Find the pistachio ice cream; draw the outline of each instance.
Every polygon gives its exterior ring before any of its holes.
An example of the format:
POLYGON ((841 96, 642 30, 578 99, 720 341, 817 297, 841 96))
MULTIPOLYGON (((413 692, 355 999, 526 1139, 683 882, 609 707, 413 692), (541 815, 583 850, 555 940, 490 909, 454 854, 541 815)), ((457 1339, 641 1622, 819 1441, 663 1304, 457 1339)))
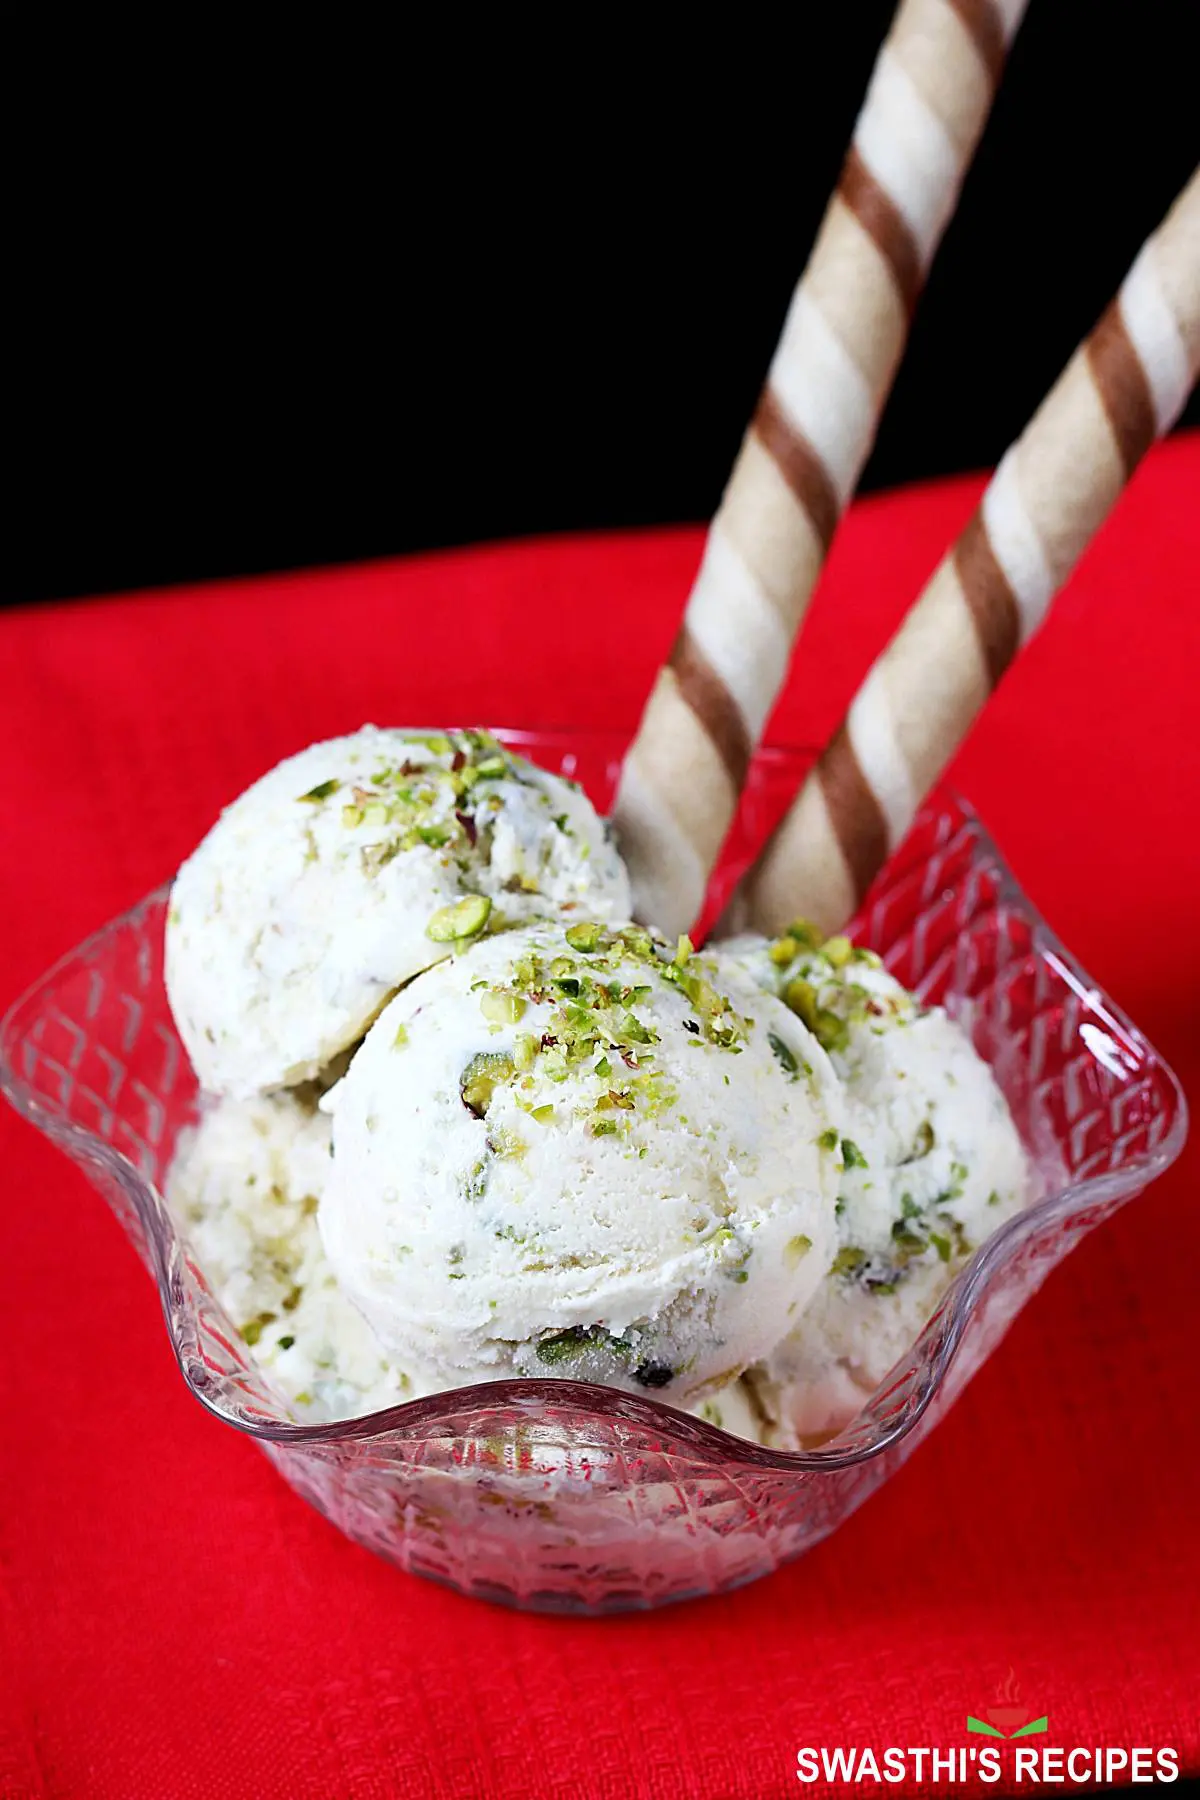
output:
POLYGON ((418 1377, 387 1356, 361 1316, 340 1291, 321 1245, 315 1215, 330 1169, 330 1122, 312 1103, 283 1094, 244 1101, 228 1098, 210 1101, 196 1125, 182 1137, 166 1180, 166 1199, 190 1243, 209 1286, 269 1383, 302 1420, 322 1421, 362 1415, 399 1404, 426 1391, 418 1377))
POLYGON ((532 925, 488 940, 412 981, 374 1022, 345 1077, 322 1102, 333 1116, 334 1163, 318 1216, 331 1267, 393 1357, 430 1369, 444 1384, 517 1375, 594 1379, 690 1404, 768 1353, 801 1314, 832 1258, 839 1159, 822 1146, 841 1109, 837 1079, 809 1028, 776 997, 758 991, 731 959, 695 955, 686 940, 670 948, 643 929, 590 920, 532 925))
POLYGON ((1031 1170, 1004 1097, 964 1030, 940 1008, 923 1006, 880 966, 878 958, 801 924, 781 940, 734 939, 725 947, 766 991, 781 996, 820 1038, 845 1086, 848 1112, 836 1143, 832 1129, 827 1143, 840 1168, 836 1213, 837 1247, 828 1272, 799 1321, 752 1376, 765 1411, 806 1440, 820 1439, 845 1424, 919 1335, 957 1271, 980 1244, 1031 1197, 1031 1170))
POLYGON ((358 1039, 392 993, 413 975, 484 932, 543 915, 629 916, 629 879, 599 817, 578 786, 531 764, 482 731, 417 734, 368 726, 350 736, 316 744, 272 769, 229 807, 179 872, 172 891, 166 936, 166 983, 178 1029, 203 1088, 244 1097, 303 1082, 358 1039))

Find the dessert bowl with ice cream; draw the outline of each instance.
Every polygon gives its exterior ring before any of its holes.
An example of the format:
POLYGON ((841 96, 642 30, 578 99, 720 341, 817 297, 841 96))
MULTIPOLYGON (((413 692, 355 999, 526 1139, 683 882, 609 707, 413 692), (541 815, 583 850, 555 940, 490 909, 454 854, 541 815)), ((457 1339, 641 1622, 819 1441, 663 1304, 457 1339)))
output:
MULTIPOLYGON (((549 1609, 604 1611, 715 1591, 767 1572, 829 1533, 912 1451, 1061 1255, 1174 1157, 1185 1129, 1182 1100, 1170 1071, 1064 952, 1012 883, 977 820, 949 798, 928 808, 848 938, 808 929, 693 947, 568 900, 444 941, 318 1076, 253 1094, 201 1092, 173 1021, 162 967, 175 902, 166 889, 82 947, 11 1011, 0 1040, 8 1095, 74 1157, 113 1203, 160 1287, 170 1340, 188 1386, 212 1412, 257 1440, 290 1482, 349 1534, 406 1568, 483 1596, 549 1609), (116 1103, 99 1105, 120 1068, 116 1103)), ((726 887, 807 760, 764 751, 750 772, 745 840, 731 842, 726 887)), ((523 740, 520 750, 577 771, 602 807, 611 797, 620 744, 584 736, 523 740)), ((473 870, 457 896, 423 896, 427 924, 475 893, 473 870)))

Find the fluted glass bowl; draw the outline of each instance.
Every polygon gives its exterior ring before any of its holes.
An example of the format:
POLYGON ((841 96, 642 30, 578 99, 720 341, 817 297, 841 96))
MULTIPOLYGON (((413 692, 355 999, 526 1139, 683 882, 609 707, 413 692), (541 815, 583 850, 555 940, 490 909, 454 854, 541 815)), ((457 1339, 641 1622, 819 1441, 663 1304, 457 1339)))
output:
MULTIPOLYGON (((870 896, 852 932, 926 1001, 943 1003, 965 1023, 1003 1088, 1039 1172, 1042 1198, 995 1233, 965 1266, 920 1338, 840 1436, 800 1455, 763 1450, 657 1402, 570 1380, 512 1380, 451 1391, 332 1426, 296 1424, 263 1382, 166 1208, 159 1189, 179 1132, 195 1118, 197 1089, 166 1004, 161 955, 166 889, 159 890, 69 954, 12 1008, 0 1028, 0 1082, 11 1103, 79 1165, 112 1206, 157 1284, 171 1346, 188 1387, 213 1414, 257 1440, 288 1482, 349 1536, 403 1567, 472 1594, 537 1609, 601 1613, 723 1591, 767 1573, 828 1535, 909 1456, 1003 1336, 1019 1309, 1081 1237, 1140 1191, 1180 1153, 1187 1109, 1176 1078, 1148 1042, 1070 958, 1022 894, 967 805, 950 796, 930 804, 870 896)), ((800 752, 766 751, 754 761, 743 811, 715 881, 707 916, 714 916, 812 759, 800 752)), ((581 779, 602 810, 610 805, 623 743, 604 734, 499 734, 541 763, 581 779)))

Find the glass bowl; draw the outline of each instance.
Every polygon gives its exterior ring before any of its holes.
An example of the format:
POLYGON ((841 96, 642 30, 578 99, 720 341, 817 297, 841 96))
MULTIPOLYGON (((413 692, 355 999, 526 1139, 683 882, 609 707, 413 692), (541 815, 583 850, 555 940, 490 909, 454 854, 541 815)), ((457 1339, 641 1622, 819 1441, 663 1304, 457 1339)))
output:
MULTIPOLYGON (((0 1082, 13 1105, 75 1161, 112 1206, 158 1286, 169 1340, 188 1388, 216 1416, 256 1440, 290 1484, 350 1537, 401 1566, 469 1594, 541 1610, 602 1613, 724 1591, 767 1573, 827 1536, 909 1456, 1002 1337, 1015 1314, 1083 1235, 1136 1195, 1179 1154, 1186 1131, 1186 1106, 1176 1078, 1148 1042, 1068 956, 1013 881, 981 826, 963 801, 944 795, 928 805, 866 902, 852 932, 924 999, 948 1005, 993 1067, 1040 1173, 1042 1198, 995 1233, 967 1263, 918 1341, 840 1436, 798 1455, 764 1450, 657 1402, 570 1380, 506 1381, 456 1390, 337 1425, 298 1425, 264 1384, 164 1205, 159 1186, 180 1130, 195 1118, 196 1085, 172 1023, 162 979, 163 888, 70 953, 12 1008, 0 1028, 0 1082)), ((761 751, 705 915, 713 918, 812 760, 804 752, 761 751)), ((624 742, 606 735, 499 733, 543 764, 581 779, 600 808, 610 805, 624 742)))

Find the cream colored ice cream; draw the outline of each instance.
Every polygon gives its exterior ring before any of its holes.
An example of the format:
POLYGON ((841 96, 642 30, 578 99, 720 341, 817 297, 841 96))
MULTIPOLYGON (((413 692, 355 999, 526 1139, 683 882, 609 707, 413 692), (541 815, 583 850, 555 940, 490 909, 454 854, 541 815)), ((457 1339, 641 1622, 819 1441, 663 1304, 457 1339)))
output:
POLYGON ((182 1137, 166 1180, 166 1199, 191 1244, 200 1269, 272 1387, 307 1421, 321 1421, 358 1416, 400 1404, 428 1389, 386 1355, 360 1314, 339 1291, 318 1236, 316 1211, 330 1168, 330 1120, 289 1095, 242 1101, 226 1098, 210 1102, 196 1127, 182 1137))
POLYGON ((799 1315, 833 1257, 837 1159, 820 1146, 841 1101, 829 1061, 805 1025, 778 1000, 757 991, 732 961, 667 948, 638 926, 614 930, 591 920, 531 926, 490 939, 411 982, 374 1023, 347 1074, 322 1103, 333 1112, 334 1161, 319 1213, 322 1238, 339 1280, 396 1358, 426 1367, 447 1384, 509 1375, 569 1376, 656 1391, 686 1406, 769 1352, 799 1315))
POLYGON ((767 991, 782 995, 821 1039, 846 1087, 850 1114, 834 1153, 842 1165, 837 1212, 838 1249, 828 1274, 797 1324, 751 1377, 761 1410, 809 1442, 830 1435, 848 1421, 925 1327, 950 1282, 974 1249, 1032 1197, 1032 1172, 1003 1095, 966 1034, 942 1009, 923 1007, 870 956, 838 937, 825 942, 799 928, 783 940, 740 939, 725 946, 767 991))
POLYGON ((516 756, 483 731, 421 735, 367 726, 352 736, 316 744, 272 769, 229 807, 180 871, 172 891, 166 936, 166 983, 177 1026, 203 1088, 244 1097, 308 1080, 358 1037, 400 984, 484 931, 548 914, 627 918, 630 904, 628 877, 599 817, 579 787, 516 756))
POLYGON ((761 1383, 749 1373, 728 1384, 688 1409, 692 1416, 764 1448, 794 1452, 801 1447, 788 1421, 780 1415, 773 1392, 764 1403, 760 1393, 761 1383))

